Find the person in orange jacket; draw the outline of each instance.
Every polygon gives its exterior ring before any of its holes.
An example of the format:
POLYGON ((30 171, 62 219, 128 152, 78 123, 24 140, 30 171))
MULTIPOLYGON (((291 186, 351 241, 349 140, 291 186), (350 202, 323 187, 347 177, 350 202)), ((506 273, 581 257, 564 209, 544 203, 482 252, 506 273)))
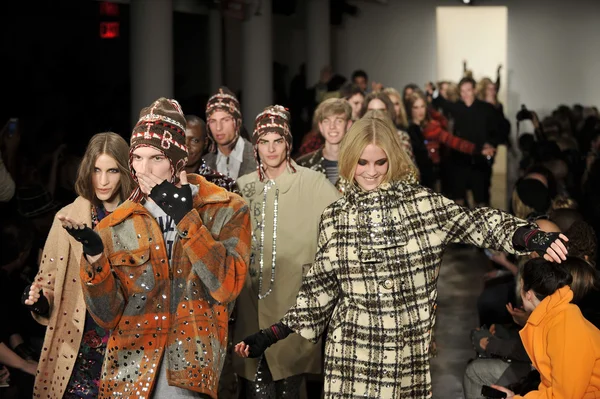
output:
POLYGON ((188 155, 185 139, 186 120, 177 101, 162 97, 140 112, 140 117, 132 132, 128 166, 137 186, 128 199, 99 223, 95 231, 75 220, 64 216, 58 216, 67 232, 84 245, 80 268, 80 278, 87 309, 101 327, 112 331, 107 346, 99 388, 99 398, 148 398, 152 399, 184 397, 217 399, 217 389, 226 351, 229 315, 236 299, 244 285, 250 254, 250 218, 246 202, 239 196, 206 181, 202 176, 184 172, 188 155))
MULTIPOLYGON (((532 312, 520 334, 522 341, 534 367, 540 372, 541 380, 538 390, 529 392, 524 398, 531 399, 537 398, 580 399, 600 398, 600 330, 584 318, 578 306, 569 302, 573 299, 573 293, 568 285, 573 281, 570 273, 561 265, 550 262, 542 258, 529 260, 523 267, 521 295, 525 310, 532 312)), ((496 389, 506 393, 508 398, 523 398, 503 386, 491 385, 496 389)))

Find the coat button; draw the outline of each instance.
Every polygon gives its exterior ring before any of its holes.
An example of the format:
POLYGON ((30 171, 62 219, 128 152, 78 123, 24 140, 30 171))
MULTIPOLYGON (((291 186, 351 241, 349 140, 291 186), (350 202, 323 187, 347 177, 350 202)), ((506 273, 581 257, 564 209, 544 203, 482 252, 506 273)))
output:
POLYGON ((394 284, 392 279, 386 279, 386 280, 382 282, 383 289, 384 288, 389 290, 393 288, 394 284))

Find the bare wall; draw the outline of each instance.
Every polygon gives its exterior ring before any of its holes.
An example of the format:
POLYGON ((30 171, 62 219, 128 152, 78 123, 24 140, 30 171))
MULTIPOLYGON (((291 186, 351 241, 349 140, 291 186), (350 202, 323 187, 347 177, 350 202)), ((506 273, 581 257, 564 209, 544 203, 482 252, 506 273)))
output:
MULTIPOLYGON (((508 7, 508 100, 507 109, 511 116, 522 102, 544 114, 561 103, 600 104, 600 80, 597 75, 600 68, 600 0, 512 0, 502 1, 480 0, 476 3, 484 6, 504 5, 508 7)), ((420 84, 436 78, 436 6, 461 6, 457 0, 431 0, 409 1, 392 0, 385 5, 361 1, 352 2, 362 10, 358 18, 345 18, 345 27, 334 29, 334 65, 342 73, 348 75, 356 68, 366 69, 372 79, 400 88, 411 81, 420 84)), ((461 65, 456 65, 456 80, 461 76, 461 65)), ((477 35, 477 26, 473 26, 473 35, 477 35)))
MULTIPOLYGON (((503 5, 508 7, 508 43, 507 80, 505 87, 508 91, 506 109, 508 116, 512 118, 522 102, 544 115, 561 103, 572 104, 576 102, 592 105, 600 105, 600 79, 597 75, 600 68, 600 0, 476 0, 480 6, 494 6, 503 5)), ((389 0, 386 5, 365 1, 350 1, 362 10, 357 17, 344 16, 344 26, 332 27, 332 62, 337 71, 348 77, 355 68, 365 69, 372 79, 400 89, 409 82, 422 83, 436 79, 436 6, 461 6, 459 0, 389 0)), ((273 20, 273 60, 288 66, 287 81, 291 79, 305 59, 305 12, 300 1, 297 14, 289 17, 275 16, 273 20)), ((241 86, 239 71, 241 64, 241 39, 238 21, 226 21, 226 80, 235 90, 241 86)), ((462 66, 456 64, 456 79, 461 78, 462 66)), ((477 26, 473 26, 473 35, 477 35, 477 26)))

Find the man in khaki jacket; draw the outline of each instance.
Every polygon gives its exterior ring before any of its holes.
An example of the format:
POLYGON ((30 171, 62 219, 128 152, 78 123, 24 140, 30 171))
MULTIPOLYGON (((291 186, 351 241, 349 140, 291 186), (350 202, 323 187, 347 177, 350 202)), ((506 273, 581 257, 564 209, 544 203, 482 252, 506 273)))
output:
MULTIPOLYGON (((249 203, 252 225, 252 252, 248 278, 237 303, 237 316, 233 342, 238 342, 251 333, 276 323, 295 302, 303 277, 308 271, 315 255, 317 243, 318 225, 322 211, 341 196, 323 174, 297 165, 290 157, 292 139, 289 122, 289 114, 282 106, 270 106, 257 116, 252 138, 256 160, 260 169, 237 180, 244 199, 249 203)), ((277 398, 299 398, 304 373, 321 373, 321 345, 315 345, 297 336, 291 336, 279 345, 269 348, 260 359, 245 359, 234 357, 234 370, 243 379, 247 399, 277 398)))

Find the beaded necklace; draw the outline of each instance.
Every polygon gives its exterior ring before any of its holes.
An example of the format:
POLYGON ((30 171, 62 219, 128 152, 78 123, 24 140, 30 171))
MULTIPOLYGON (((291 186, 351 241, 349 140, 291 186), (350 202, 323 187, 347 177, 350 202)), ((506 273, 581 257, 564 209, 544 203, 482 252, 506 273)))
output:
MULTIPOLYGON (((111 211, 107 211, 102 204, 100 205, 92 205, 91 210, 92 228, 95 228, 102 219, 112 213, 111 211)), ((120 201, 118 205, 119 205, 123 202, 121 201, 120 201)))
MULTIPOLYGON (((277 233, 278 207, 278 201, 279 189, 276 187, 274 202, 273 230, 272 253, 270 286, 267 292, 263 294, 262 288, 263 284, 264 256, 265 225, 267 194, 270 189, 275 186, 275 180, 270 180, 265 184, 263 192, 262 215, 259 252, 260 252, 259 271, 259 284, 258 299, 265 299, 272 291, 275 278, 276 251, 277 233)), ((253 231, 253 240, 257 240, 256 239, 253 231)))

